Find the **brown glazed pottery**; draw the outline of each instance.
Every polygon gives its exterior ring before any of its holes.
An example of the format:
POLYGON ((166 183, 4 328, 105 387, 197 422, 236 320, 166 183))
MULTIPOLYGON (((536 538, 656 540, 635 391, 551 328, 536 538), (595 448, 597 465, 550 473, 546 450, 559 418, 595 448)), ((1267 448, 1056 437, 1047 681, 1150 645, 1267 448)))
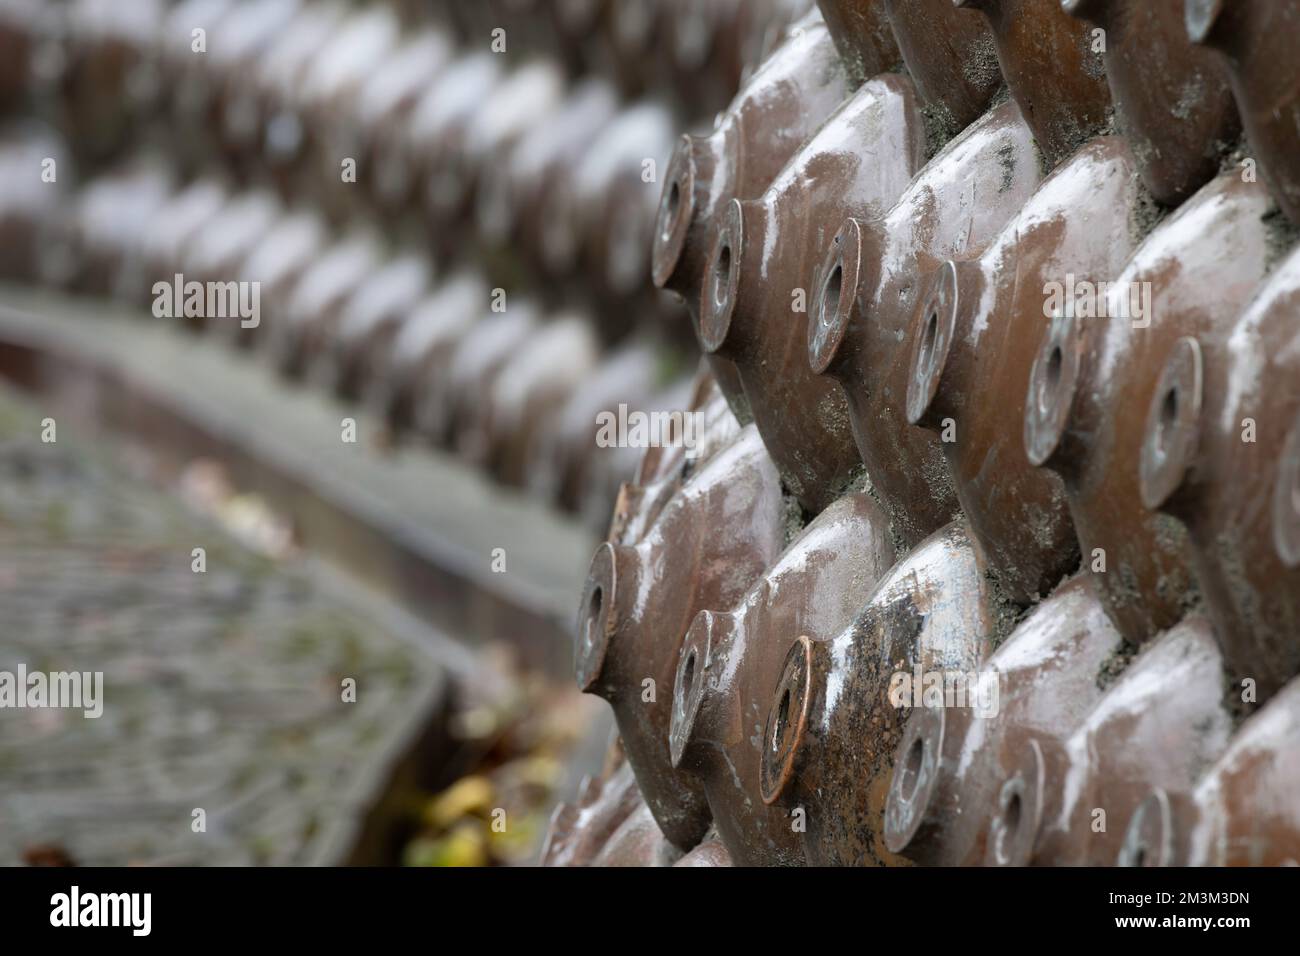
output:
POLYGON ((422 30, 396 50, 392 58, 371 76, 360 89, 355 102, 355 120, 359 129, 358 178, 373 200, 386 209, 409 185, 406 181, 407 171, 399 165, 405 157, 400 149, 389 150, 409 121, 425 90, 434 84, 451 62, 455 51, 449 39, 441 30, 422 30))
POLYGON ((332 245, 301 278, 291 294, 284 315, 269 331, 267 342, 272 361, 282 374, 292 377, 300 376, 307 368, 309 356, 317 354, 329 338, 341 307, 382 263, 383 249, 377 237, 369 232, 359 232, 332 245))
POLYGON ((533 126, 506 152, 494 159, 490 158, 479 183, 476 199, 476 224, 481 237, 491 245, 511 249, 527 261, 533 269, 541 270, 544 265, 540 248, 544 227, 540 219, 547 195, 560 171, 577 163, 618 109, 617 91, 607 82, 595 77, 585 79, 571 88, 557 112, 548 122, 533 126))
POLYGON ((804 337, 817 260, 831 230, 845 215, 877 218, 894 203, 923 161, 922 122, 910 81, 888 73, 866 83, 789 162, 759 200, 732 201, 720 218, 701 295, 699 337, 705 352, 736 363, 749 407, 788 487, 808 512, 817 513, 846 488, 859 464, 843 400, 832 383, 813 377, 798 345, 804 337))
POLYGON ((939 436, 906 423, 906 400, 912 365, 905 335, 917 304, 920 278, 948 258, 978 255, 1029 198, 1039 181, 1039 162, 1030 132, 1014 102, 1005 102, 966 129, 927 164, 887 215, 879 219, 852 217, 843 221, 833 239, 821 246, 822 263, 807 329, 807 362, 846 395, 852 432, 875 494, 890 514, 896 534, 910 547, 946 522, 956 509, 939 436))
POLYGON ((224 208, 230 197, 224 185, 216 179, 204 177, 196 180, 172 195, 144 225, 139 241, 139 254, 143 280, 131 295, 142 302, 149 302, 153 296, 152 287, 156 281, 172 281, 176 272, 180 270, 182 253, 192 239, 224 208))
POLYGON ((1190 798, 1185 801, 1158 788, 1140 805, 1129 826, 1118 862, 1127 865, 1170 866, 1300 866, 1300 806, 1294 798, 1300 785, 1300 682, 1293 681, 1239 728, 1221 757, 1201 778, 1190 798))
POLYGON ((696 615, 707 607, 733 607, 779 553, 784 539, 780 482, 756 429, 749 425, 739 439, 716 456, 679 489, 644 538, 634 545, 601 544, 594 557, 579 608, 575 670, 580 688, 609 700, 644 796, 666 836, 682 850, 698 844, 708 827, 710 814, 701 782, 671 765, 668 740, 673 684, 683 636, 696 615))
POLYGON ((1224 751, 1232 731, 1232 719, 1224 704, 1222 658, 1208 620, 1192 615, 1152 643, 1124 669, 1069 739, 1063 742, 1037 736, 1013 758, 1013 768, 1003 782, 987 838, 986 865, 1113 865, 1122 846, 1128 820, 1154 786, 1180 795, 1190 793, 1198 774, 1224 751))
POLYGON ((885 517, 866 494, 855 493, 836 500, 813 521, 731 612, 702 611, 695 619, 681 647, 676 674, 669 741, 674 765, 701 778, 718 834, 738 865, 801 865, 804 857, 788 810, 765 804, 758 793, 765 706, 792 644, 802 635, 824 641, 840 633, 860 612, 877 580, 893 564, 894 554, 885 517))
POLYGON ((391 368, 402 368, 401 374, 389 373, 390 385, 396 386, 388 412, 397 424, 410 424, 422 435, 443 447, 457 447, 456 436, 467 427, 474 406, 502 368, 535 331, 544 316, 536 302, 515 298, 504 312, 482 312, 486 286, 481 296, 473 297, 468 282, 456 296, 447 298, 447 306, 429 301, 427 326, 408 326, 413 334, 395 352, 391 368))
POLYGON ((1282 209, 1294 223, 1300 224, 1300 59, 1294 55, 1300 44, 1300 6, 1290 0, 1185 0, 1186 30, 1193 41, 1218 50, 1223 56, 1252 156, 1258 159, 1260 170, 1282 209))
POLYGON ((948 261, 922 279, 910 330, 911 374, 907 389, 907 420, 935 433, 948 460, 958 500, 998 582, 1010 600, 1023 605, 1048 592, 1077 565, 1078 547, 1059 476, 1031 466, 1022 448, 1025 392, 1044 321, 1044 287, 1071 274, 1081 279, 1107 278, 1119 272, 1134 248, 1134 224, 1143 194, 1126 140, 1109 135, 1092 141, 1048 178, 978 259, 948 261))
POLYGON ((1165 354, 1150 353, 1159 377, 1150 398, 1140 457, 1142 502, 1177 517, 1190 531, 1194 571, 1234 681, 1253 679, 1261 701, 1300 672, 1300 251, 1293 250, 1270 276, 1243 314, 1232 325, 1192 333, 1166 345, 1165 354))
POLYGON ((76 284, 80 290, 99 295, 121 294, 140 283, 139 258, 132 254, 140 239, 141 224, 149 221, 172 197, 175 187, 174 174, 163 164, 147 160, 138 160, 87 183, 76 200, 74 245, 79 273, 76 284))
POLYGON ((674 867, 731 867, 735 865, 730 854, 716 833, 709 833, 701 843, 674 863, 674 867))
POLYGON ((318 365, 310 371, 315 381, 344 398, 357 399, 368 386, 367 376, 379 365, 374 356, 387 354, 405 322, 409 319, 429 288, 432 272, 428 255, 419 251, 412 251, 392 259, 360 286, 343 307, 335 334, 320 356, 318 365))
POLYGON ((1192 44, 1185 29, 1183 0, 1062 0, 1065 11, 1104 29, 1104 64, 1120 132, 1128 138, 1145 184, 1158 202, 1177 206, 1218 172, 1220 152, 1239 137, 1240 125, 1225 72, 1213 53, 1192 44))
POLYGON ((855 86, 900 62, 900 53, 887 15, 885 0, 817 0, 817 5, 838 51, 850 80, 855 86))
POLYGON ((974 11, 955 6, 953 0, 883 0, 901 58, 921 97, 939 128, 931 144, 932 149, 942 145, 942 141, 972 123, 987 109, 1003 83, 996 47, 986 20, 974 11))
POLYGON ((610 836, 608 840, 589 865, 596 867, 647 867, 670 866, 682 857, 682 851, 671 844, 663 834, 642 798, 633 810, 610 836))
POLYGON ((677 405, 696 416, 696 445, 689 450, 682 445, 648 447, 641 455, 632 480, 620 484, 609 521, 607 540, 616 543, 632 543, 641 539, 682 484, 721 450, 731 444, 741 433, 741 427, 707 365, 703 361, 692 385, 690 399, 677 405))
POLYGON ((819 642, 802 636, 790 650, 771 698, 762 734, 761 795, 765 803, 781 805, 801 829, 806 862, 812 866, 888 864, 902 862, 884 846, 882 823, 895 753, 915 698, 906 694, 891 700, 890 688, 905 677, 972 675, 989 652, 996 629, 996 611, 978 551, 961 522, 945 526, 899 562, 881 579, 860 618, 833 639, 819 642))
POLYGON ((463 240, 451 226, 472 224, 475 211, 470 204, 476 193, 480 172, 494 156, 506 154, 530 129, 550 121, 561 105, 564 92, 564 80, 556 65, 547 60, 523 65, 507 73, 489 93, 476 95, 472 108, 456 117, 456 121, 440 129, 434 139, 426 144, 430 149, 429 175, 424 184, 424 203, 435 229, 435 246, 453 255, 462 247, 463 240))
POLYGON ((618 763, 598 778, 585 777, 580 785, 575 803, 558 805, 552 815, 540 857, 541 866, 589 866, 620 827, 638 808, 645 806, 632 771, 616 744, 614 749, 618 763))
MULTIPOLYGON (((183 253, 179 269, 186 281, 211 282, 223 285, 240 281, 239 268, 252 246, 283 218, 284 210, 275 194, 267 189, 236 194, 227 205, 191 238, 183 253)), ((229 322, 239 326, 243 320, 239 315, 208 315, 206 302, 202 315, 185 315, 184 324, 193 329, 210 329, 229 322)))
POLYGON ((424 372, 440 378, 446 368, 447 358, 485 313, 492 298, 486 281, 476 268, 463 267, 425 294, 392 329, 391 335, 376 340, 366 354, 367 369, 363 373, 363 400, 377 414, 401 428, 412 424, 413 406, 419 397, 424 372))
MULTIPOLYGON (((824 25, 812 22, 787 39, 748 80, 708 136, 684 135, 679 141, 665 176, 652 247, 652 277, 656 286, 672 290, 683 298, 698 329, 700 296, 714 227, 732 199, 755 199, 765 191, 781 169, 847 96, 851 88, 824 25)), ((707 356, 734 407, 747 417, 739 377, 731 363, 717 355, 707 356)))
POLYGON ((470 421, 479 434, 473 448, 481 454, 468 454, 465 445, 457 448, 471 463, 488 469, 500 482, 519 488, 525 484, 525 470, 537 433, 563 405, 576 386, 592 372, 599 357, 599 348, 590 316, 567 311, 550 317, 511 355, 477 399, 477 412, 470 421))
MULTIPOLYGON (((55 131, 41 124, 14 124, 0 136, 0 275, 31 282, 40 277, 53 250, 37 241, 41 232, 57 225, 70 191, 61 178, 54 183, 42 184, 42 188, 31 188, 32 170, 40 170, 45 159, 54 159, 57 169, 66 169, 71 161, 67 144, 55 131)), ((148 293, 152 280, 142 291, 148 293)), ((165 272, 166 278, 171 279, 172 272, 165 272)))
POLYGON ((1002 74, 1013 98, 1017 101, 1049 166, 1055 166, 1105 125, 1111 101, 1100 50, 1087 26, 1063 11, 1061 0, 956 0, 957 6, 977 10, 987 18, 993 35, 1002 74))
MULTIPOLYGON (((651 410, 646 406, 655 389, 661 354, 650 342, 633 340, 602 357, 599 363, 585 379, 577 383, 566 401, 538 436, 527 471, 528 488, 540 497, 573 512, 578 505, 578 495, 594 458, 618 444, 617 424, 620 419, 627 420, 631 414, 648 415, 651 410)), ((659 440, 658 432, 646 436, 646 441, 659 440)))
POLYGON ((308 209, 288 214, 260 241, 253 247, 239 269, 240 276, 247 281, 259 282, 261 289, 261 321, 256 328, 243 329, 236 323, 228 323, 220 327, 229 331, 229 341, 240 346, 252 346, 268 334, 267 329, 282 320, 293 288, 326 248, 330 235, 321 217, 313 210, 308 209))
POLYGON ((1098 679, 1105 665, 1121 647, 1121 641, 1085 575, 1069 579, 1025 618, 984 664, 961 707, 920 707, 909 722, 897 751, 884 820, 885 841, 889 850, 924 865, 977 865, 984 860, 986 833, 1012 761, 1038 738, 1062 743, 1078 728, 1102 694, 1098 679))
POLYGON ((1103 291, 1067 276, 1044 307, 1053 312, 1030 376, 1024 434, 1030 461, 1056 471, 1064 480, 1085 567, 1093 571, 1115 623, 1130 642, 1141 643, 1177 622, 1195 598, 1185 532, 1176 521, 1149 510, 1142 502, 1139 483, 1139 460, 1146 412, 1164 359, 1174 341, 1188 334, 1222 336, 1258 286, 1272 259, 1272 230, 1265 216, 1272 207, 1265 189, 1229 171, 1210 182, 1146 238, 1127 265, 1103 291))

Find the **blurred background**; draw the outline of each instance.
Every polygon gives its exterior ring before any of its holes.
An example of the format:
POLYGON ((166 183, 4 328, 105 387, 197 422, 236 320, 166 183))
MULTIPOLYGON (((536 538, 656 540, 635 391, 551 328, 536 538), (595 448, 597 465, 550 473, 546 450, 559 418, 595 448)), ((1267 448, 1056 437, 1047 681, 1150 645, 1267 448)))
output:
POLYGON ((665 170, 679 135, 706 130, 778 34, 812 4, 769 0, 0 0, 0 670, 104 672, 104 717, 57 709, 0 711, 0 860, 7 864, 516 864, 536 862, 551 808, 600 766, 611 736, 607 706, 577 692, 572 676, 572 621, 588 562, 641 451, 596 444, 599 412, 688 408, 699 385, 693 336, 682 306, 654 288, 648 263, 665 170), (196 282, 203 307, 186 308, 196 282))

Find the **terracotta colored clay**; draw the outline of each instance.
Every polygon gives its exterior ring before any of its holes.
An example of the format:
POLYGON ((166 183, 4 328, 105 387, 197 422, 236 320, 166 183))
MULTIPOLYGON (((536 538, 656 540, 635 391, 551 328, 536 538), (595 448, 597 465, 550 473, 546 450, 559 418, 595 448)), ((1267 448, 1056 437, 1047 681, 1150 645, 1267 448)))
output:
POLYGON ((987 109, 1003 82, 994 41, 985 19, 974 11, 956 7, 952 0, 883 0, 901 58, 922 99, 932 110, 941 128, 940 138, 954 134, 972 123, 987 109))
POLYGON ((1145 185, 1160 203, 1178 205, 1215 175, 1224 144, 1235 142, 1241 130, 1225 72, 1213 54, 1192 44, 1186 32, 1183 0, 1062 0, 1065 11, 1105 30, 1103 59, 1120 132, 1129 139, 1145 185))
POLYGON ((1153 786, 1177 794, 1189 794, 1200 771, 1224 752, 1233 724, 1223 705, 1222 660, 1208 621, 1199 616, 1189 617, 1151 644, 1126 668, 1063 746, 1046 737, 1035 738, 1015 757, 1015 766, 1002 785, 987 839, 986 865, 1113 865, 1123 841, 1128 820, 1153 786))
POLYGON ((1098 677, 1122 643, 1085 575, 1068 580, 1030 614, 986 661, 959 707, 920 707, 908 722, 896 755, 892 780, 883 819, 886 846, 891 851, 925 865, 977 865, 983 861, 988 824, 998 803, 999 789, 1016 758, 1041 738, 1061 744, 1079 727, 1102 694, 1098 677))
POLYGON ((830 229, 846 215, 880 216, 902 192, 923 159, 922 124, 910 82, 888 74, 866 83, 794 157, 759 200, 732 202, 721 218, 706 271, 700 310, 699 335, 704 350, 737 364, 748 405, 791 492, 814 514, 845 489, 859 464, 843 403, 832 383, 813 377, 797 346, 806 333, 808 300, 817 278, 813 267, 830 229))
POLYGON ((956 0, 958 6, 977 10, 987 18, 993 34, 1003 78, 1032 130, 1042 153, 1051 166, 1060 162, 1104 126, 1111 101, 1101 54, 1088 27, 1065 12, 1060 0, 956 0))
POLYGON ((1190 530, 1194 570, 1234 681, 1252 679, 1261 701, 1300 672, 1300 460, 1300 252, 1292 251, 1265 283, 1239 319, 1165 343, 1166 351, 1149 353, 1159 376, 1149 399, 1139 470, 1143 503, 1173 515, 1190 530))
POLYGON ((946 258, 978 255, 1029 198, 1039 181, 1039 163, 1029 130, 1012 101, 990 111, 934 157, 883 219, 849 217, 821 248, 822 263, 807 325, 807 359, 815 372, 843 387, 856 446, 876 494, 889 512, 897 533, 906 545, 913 545, 947 521, 955 509, 955 498, 937 435, 906 424, 906 399, 911 370, 905 334, 917 304, 919 279, 946 258))
POLYGON ((1259 168, 1282 209, 1292 221, 1300 225, 1300 62, 1294 54, 1300 43, 1300 8, 1288 0, 1186 0, 1186 26, 1191 40, 1218 50, 1223 56, 1252 156, 1259 160, 1259 168))
MULTIPOLYGON (((1105 296, 1085 288, 1066 289, 1045 306, 1054 313, 1039 347, 1026 398, 1025 445, 1031 462, 1051 468, 1063 477, 1085 565, 1094 572, 1115 623, 1129 640, 1139 644, 1180 620, 1196 589, 1189 569, 1186 534, 1178 523, 1145 508, 1139 490, 1139 459, 1145 415, 1169 345, 1186 334, 1222 335, 1261 281, 1270 262, 1271 229, 1264 217, 1271 207, 1265 189, 1228 172, 1212 181, 1146 238, 1123 271, 1113 277, 1105 296)), ((1074 281, 1063 275, 1061 286, 1074 281)))
POLYGON ((740 865, 801 865, 803 858, 799 837, 785 808, 765 805, 757 789, 763 749, 760 733, 768 697, 781 673, 789 647, 802 635, 824 641, 840 633, 863 607, 877 580, 893 563, 894 553, 885 516, 865 493, 847 495, 830 505, 810 524, 731 612, 701 611, 682 642, 674 686, 672 719, 669 739, 674 765, 701 778, 716 827, 733 860, 740 865))
MULTIPOLYGON (((883 843, 882 820, 895 752, 911 711, 894 706, 888 693, 896 680, 932 673, 971 675, 987 655, 995 629, 995 610, 977 549, 961 523, 953 523, 926 540, 883 577, 859 619, 830 641, 814 641, 802 636, 789 653, 770 702, 762 734, 761 794, 764 802, 803 812, 805 858, 809 865, 863 865, 901 862, 883 843)), ((896 702, 911 703, 916 699, 903 694, 896 702)))
POLYGON ((948 461, 960 505, 984 551, 997 582, 1010 599, 1022 605, 1051 590, 1064 575, 1077 567, 1078 547, 1060 479, 1031 465, 1022 451, 1025 392, 1044 322, 1043 288, 1068 272, 1081 280, 1105 278, 1119 273, 1135 245, 1134 226, 1143 196, 1126 140, 1108 135, 1091 142, 1048 178, 978 259, 948 261, 923 279, 908 337, 912 369, 907 389, 907 420, 935 432, 948 461))
POLYGON ((739 440, 717 455, 676 494, 645 537, 635 545, 602 544, 595 554, 580 606, 575 667, 580 687, 611 702, 628 755, 649 806, 669 840, 681 848, 693 847, 704 836, 710 817, 702 785, 693 776, 672 767, 668 742, 673 680, 683 635, 699 610, 733 606, 781 550, 782 538, 780 482, 756 430, 750 425, 739 440), (645 700, 649 680, 654 700, 645 700))
POLYGON ((1158 788, 1140 805, 1127 830, 1119 862, 1126 865, 1265 866, 1300 866, 1300 807, 1295 799, 1300 777, 1300 682, 1293 682, 1241 726, 1218 761, 1202 777, 1188 800, 1158 788))

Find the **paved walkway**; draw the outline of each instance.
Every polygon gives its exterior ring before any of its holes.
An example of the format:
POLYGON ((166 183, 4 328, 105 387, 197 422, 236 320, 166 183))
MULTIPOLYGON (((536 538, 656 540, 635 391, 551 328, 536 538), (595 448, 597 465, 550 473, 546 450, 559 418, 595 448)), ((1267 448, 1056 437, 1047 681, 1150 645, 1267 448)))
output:
POLYGON ((41 442, 42 412, 26 398, 0 387, 0 671, 103 671, 103 716, 93 720, 71 709, 0 709, 0 863, 11 864, 38 856, 84 864, 293 864, 344 860, 391 764, 409 745, 444 692, 443 669, 430 650, 341 594, 312 569, 257 554, 123 469, 117 450, 98 447, 60 424, 55 444, 41 442), (206 573, 192 571, 192 548, 206 550, 206 573), (356 679, 356 702, 343 701, 343 679, 356 679), (195 832, 195 809, 204 810, 206 831, 195 832))

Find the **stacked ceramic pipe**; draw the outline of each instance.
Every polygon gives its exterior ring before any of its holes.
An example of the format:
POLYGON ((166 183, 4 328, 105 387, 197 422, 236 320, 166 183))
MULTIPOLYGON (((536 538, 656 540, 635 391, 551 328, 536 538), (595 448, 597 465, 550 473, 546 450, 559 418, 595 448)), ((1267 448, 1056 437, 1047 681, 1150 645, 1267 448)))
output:
POLYGON ((661 181, 678 131, 723 107, 739 85, 745 64, 774 43, 802 6, 780 0, 682 0, 631 3, 524 0, 358 3, 335 0, 65 0, 2 0, 0 9, 0 103, 9 113, 0 162, 13 169, 0 200, 5 277, 118 298, 147 314, 159 282, 259 283, 258 322, 190 316, 174 319, 211 340, 265 356, 282 374, 323 388, 386 419, 398 435, 450 449, 507 485, 529 490, 603 528, 620 482, 636 467, 636 452, 596 439, 602 412, 676 410, 690 397, 693 343, 680 307, 651 283, 647 267, 661 181))
POLYGON ((576 657, 579 684, 610 701, 621 738, 621 762, 553 821, 551 863, 595 862, 624 822, 640 836, 616 862, 660 863, 690 851, 740 864, 1267 864, 1300 862, 1300 226, 1300 60, 1300 1, 1285 0, 818 0, 826 25, 808 24, 752 72, 711 133, 680 139, 664 186, 653 253, 653 281, 683 298, 718 390, 696 397, 716 426, 693 458, 655 453, 621 494, 608 542, 597 550, 578 614, 576 657))

